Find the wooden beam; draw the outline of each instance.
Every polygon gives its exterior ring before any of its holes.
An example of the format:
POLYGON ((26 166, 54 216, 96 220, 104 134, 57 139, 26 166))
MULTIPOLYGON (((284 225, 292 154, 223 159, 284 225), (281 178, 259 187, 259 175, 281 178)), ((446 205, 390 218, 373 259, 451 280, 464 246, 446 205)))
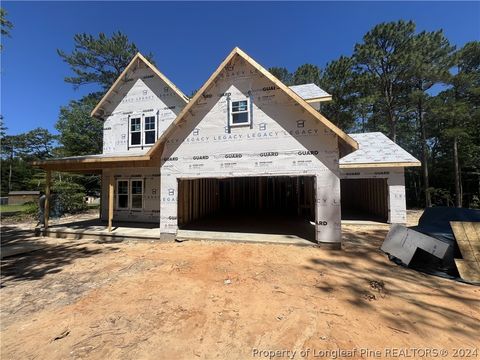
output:
POLYGON ((44 219, 44 227, 46 231, 48 228, 49 217, 50 201, 50 195, 51 175, 51 171, 47 170, 46 174, 45 189, 45 198, 44 219))
POLYGON ((345 169, 366 168, 372 168, 393 167, 416 167, 421 166, 421 162, 387 162, 381 163, 383 162, 379 162, 377 163, 355 163, 341 164, 339 165, 340 169, 345 169))
POLYGON ((114 178, 113 174, 109 174, 109 180, 108 201, 108 232, 112 231, 113 216, 114 204, 114 178))

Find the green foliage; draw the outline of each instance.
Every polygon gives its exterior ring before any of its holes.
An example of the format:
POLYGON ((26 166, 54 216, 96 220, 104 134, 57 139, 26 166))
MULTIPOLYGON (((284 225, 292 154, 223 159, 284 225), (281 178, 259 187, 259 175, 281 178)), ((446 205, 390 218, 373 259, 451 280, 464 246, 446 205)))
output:
POLYGON ((415 24, 411 21, 396 21, 398 22, 382 23, 377 25, 363 36, 363 42, 355 45, 354 56, 359 71, 369 74, 370 87, 374 90, 377 97, 376 106, 383 114, 388 123, 390 138, 396 142, 398 119, 402 117, 402 111, 404 110, 406 90, 408 86, 408 77, 413 59, 415 24))
POLYGON ((39 211, 39 209, 38 202, 35 202, 31 201, 33 202, 28 202, 23 205, 23 213, 30 215, 37 215, 39 211))
POLYGON ((84 211, 88 208, 85 200, 85 191, 83 187, 75 182, 62 180, 62 181, 57 180, 53 183, 52 190, 53 195, 52 208, 52 214, 59 216, 66 214, 73 214, 84 211))
POLYGON ((293 79, 293 75, 284 67, 270 67, 268 70, 269 72, 286 85, 292 85, 293 79))
MULTIPOLYGON (((13 25, 7 18, 7 12, 4 8, 0 8, 0 30, 1 36, 10 36, 10 31, 13 27, 13 25)), ((0 42, 0 50, 2 50, 3 46, 0 42)))
POLYGON ((56 137, 47 130, 42 128, 37 128, 28 132, 17 135, 4 135, 1 139, 1 195, 6 196, 10 190, 37 190, 31 186, 30 180, 39 170, 33 169, 29 163, 34 160, 48 158, 53 155, 56 137))
POLYGON ((315 65, 309 64, 304 64, 299 66, 293 74, 293 85, 298 85, 310 83, 318 84, 320 83, 321 71, 319 67, 315 65))
POLYGON ((68 105, 61 108, 59 118, 55 126, 59 133, 59 141, 62 146, 61 151, 61 155, 66 156, 78 156, 92 154, 97 154, 102 152, 103 136, 103 122, 90 116, 91 112, 99 100, 99 96, 95 95, 90 95, 78 100, 73 100, 68 105))
MULTIPOLYGON (((110 37, 103 33, 99 33, 98 37, 88 34, 76 34, 74 37, 74 50, 69 54, 62 50, 57 50, 60 57, 69 65, 75 76, 65 78, 65 82, 73 84, 75 88, 85 84, 98 84, 102 86, 103 90, 107 90, 120 75, 138 51, 137 45, 129 41, 128 37, 120 32, 116 32, 110 37)), ((152 61, 152 55, 148 55, 149 61, 152 61)))
POLYGON ((356 85, 356 77, 353 70, 354 62, 352 58, 341 56, 339 59, 328 63, 321 77, 320 84, 323 89, 332 95, 332 101, 325 103, 322 107, 322 113, 330 120, 342 129, 351 129, 355 124, 356 106, 360 106, 360 102, 357 102, 358 97, 354 90, 356 85))

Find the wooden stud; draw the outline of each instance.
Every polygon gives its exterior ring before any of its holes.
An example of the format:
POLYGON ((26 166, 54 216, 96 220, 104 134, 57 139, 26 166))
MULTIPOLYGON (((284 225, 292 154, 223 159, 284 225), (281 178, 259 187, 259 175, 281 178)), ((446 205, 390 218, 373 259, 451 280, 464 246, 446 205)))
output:
POLYGON ((49 221, 50 200, 50 196, 51 190, 50 192, 51 180, 51 171, 47 169, 46 173, 45 192, 45 198, 44 219, 44 227, 46 231, 48 229, 49 221))
POLYGON ((349 169, 364 168, 393 167, 416 167, 421 166, 421 162, 386 162, 382 163, 359 163, 345 164, 341 164, 339 165, 340 169, 349 169))
POLYGON ((109 174, 109 181, 108 202, 108 232, 112 231, 113 220, 114 208, 114 182, 115 180, 113 174, 109 174))

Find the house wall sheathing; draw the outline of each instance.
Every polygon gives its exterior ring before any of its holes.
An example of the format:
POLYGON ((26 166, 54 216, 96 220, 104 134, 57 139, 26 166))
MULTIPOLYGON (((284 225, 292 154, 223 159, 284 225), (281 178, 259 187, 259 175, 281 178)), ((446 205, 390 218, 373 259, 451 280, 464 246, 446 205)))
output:
POLYGON ((108 188, 110 176, 113 176, 115 181, 114 208, 114 212, 113 217, 114 221, 140 222, 159 223, 160 209, 160 175, 158 166, 149 168, 136 168, 114 169, 104 170, 102 174, 102 188, 101 211, 101 220, 108 220, 108 188), (119 209, 117 205, 117 188, 116 183, 118 179, 127 180, 143 180, 143 209, 139 210, 125 209, 119 209))
POLYGON ((174 91, 149 68, 142 67, 128 74, 128 79, 116 94, 112 95, 107 108, 103 129, 103 153, 107 154, 131 152, 140 153, 145 153, 150 147, 137 146, 133 147, 129 146, 129 118, 141 116, 157 116, 157 136, 158 138, 173 121, 186 104, 174 91))
POLYGON ((261 74, 256 69, 241 58, 238 58, 221 71, 216 79, 188 114, 186 120, 178 125, 166 142, 161 161, 161 217, 160 222, 161 232, 167 234, 175 234, 178 228, 177 210, 178 196, 178 179, 223 178, 257 176, 315 176, 316 204, 315 215, 317 241, 339 243, 341 238, 340 219, 340 186, 338 164, 338 140, 336 135, 261 74), (241 100, 250 97, 253 117, 251 126, 228 127, 228 111, 229 101, 241 100))

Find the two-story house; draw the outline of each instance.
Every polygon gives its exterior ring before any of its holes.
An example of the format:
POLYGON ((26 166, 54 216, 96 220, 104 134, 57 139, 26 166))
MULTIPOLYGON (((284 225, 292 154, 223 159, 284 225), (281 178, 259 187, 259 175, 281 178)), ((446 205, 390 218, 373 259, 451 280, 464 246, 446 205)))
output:
POLYGON ((273 233, 284 224, 294 227, 301 223, 312 225, 316 242, 337 246, 341 240, 341 219, 358 216, 393 223, 406 222, 404 166, 419 166, 418 160, 380 133, 346 134, 321 114, 321 104, 332 97, 313 83, 288 87, 240 49, 235 48, 226 58, 191 100, 140 54, 136 56, 93 111, 91 115, 104 122, 103 154, 37 162, 36 165, 46 170, 48 179, 51 171, 68 171, 98 173, 102 176, 101 218, 107 222, 110 230, 113 221, 130 221, 158 223, 160 238, 174 238, 181 228, 206 228, 223 232, 253 229, 273 233))

